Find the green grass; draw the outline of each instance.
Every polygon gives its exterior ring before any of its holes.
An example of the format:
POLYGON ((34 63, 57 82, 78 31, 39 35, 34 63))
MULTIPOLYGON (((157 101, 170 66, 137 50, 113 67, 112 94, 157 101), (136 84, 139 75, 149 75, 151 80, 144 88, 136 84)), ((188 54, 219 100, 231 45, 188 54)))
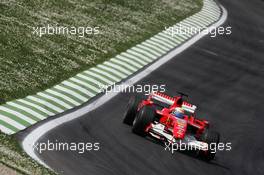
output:
POLYGON ((55 175, 55 173, 45 168, 41 165, 40 165, 29 157, 21 148, 16 140, 13 136, 10 136, 0 133, 0 164, 1 164, 16 171, 20 174, 30 175, 34 174, 35 175, 55 175))
POLYGON ((50 87, 76 74, 81 71, 110 58, 157 33, 167 27, 200 10, 202 4, 202 0, 62 0, 44 0, 2 0, 0 3, 0 104, 15 99, 24 97, 50 87), (50 25, 84 27, 89 26, 96 27, 100 27, 100 34, 81 38, 76 35, 47 35, 40 37, 33 33, 33 27, 47 26, 50 25))
MULTIPOLYGON (((202 6, 202 0, 62 0, 2 0, 0 3, 0 104, 15 99, 24 97, 50 87, 86 69, 114 56, 139 43, 159 32, 165 28, 172 25, 198 11, 202 6), (33 27, 47 26, 50 25, 82 27, 91 26, 100 28, 100 34, 81 38, 76 35, 47 35, 40 37, 33 34, 33 27)), ((0 133, 0 163, 15 170, 21 174, 54 174, 47 169, 43 167, 28 157, 22 150, 13 136, 9 136, 0 133)))

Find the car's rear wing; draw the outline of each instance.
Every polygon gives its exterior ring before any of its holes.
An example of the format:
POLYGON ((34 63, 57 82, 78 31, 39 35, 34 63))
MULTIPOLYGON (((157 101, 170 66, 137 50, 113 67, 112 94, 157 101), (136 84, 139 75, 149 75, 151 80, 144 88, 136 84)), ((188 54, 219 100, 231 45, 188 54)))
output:
MULTIPOLYGON (((171 106, 172 105, 173 105, 176 99, 173 97, 171 97, 163 93, 158 92, 154 92, 151 94, 151 98, 155 99, 156 100, 171 106)), ((183 110, 184 110, 190 113, 194 113, 197 107, 197 106, 191 104, 185 101, 183 101, 182 106, 181 106, 183 110)))
POLYGON ((175 98, 169 96, 165 94, 158 92, 153 92, 151 95, 152 98, 156 100, 166 104, 169 105, 173 105, 175 101, 175 98))
POLYGON ((194 113, 197 107, 197 106, 191 104, 185 101, 184 101, 182 105, 182 109, 188 112, 193 113, 194 113))

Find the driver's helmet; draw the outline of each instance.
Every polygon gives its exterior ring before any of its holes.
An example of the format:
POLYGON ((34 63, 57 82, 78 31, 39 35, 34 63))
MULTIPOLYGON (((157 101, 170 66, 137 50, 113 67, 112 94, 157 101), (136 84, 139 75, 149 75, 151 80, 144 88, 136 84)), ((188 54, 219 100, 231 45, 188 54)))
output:
POLYGON ((182 108, 176 107, 173 113, 175 117, 180 118, 184 118, 184 110, 182 108))

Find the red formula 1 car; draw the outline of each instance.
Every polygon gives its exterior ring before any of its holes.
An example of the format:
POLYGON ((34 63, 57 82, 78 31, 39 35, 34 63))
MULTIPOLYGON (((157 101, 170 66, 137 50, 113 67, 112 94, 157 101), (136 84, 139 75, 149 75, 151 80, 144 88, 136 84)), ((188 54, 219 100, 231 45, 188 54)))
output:
POLYGON ((215 147, 218 145, 220 137, 219 133, 209 130, 209 122, 206 120, 202 120, 195 118, 195 114, 196 106, 191 104, 184 100, 184 93, 179 96, 171 97, 165 94, 157 92, 153 92, 155 93, 150 94, 146 100, 142 98, 134 96, 130 98, 128 105, 127 110, 124 117, 123 122, 124 123, 132 126, 132 132, 139 135, 144 136, 150 136, 155 138, 167 144, 173 145, 179 143, 184 143, 188 149, 192 148, 200 157, 208 161, 212 160, 215 156, 216 151, 215 147))

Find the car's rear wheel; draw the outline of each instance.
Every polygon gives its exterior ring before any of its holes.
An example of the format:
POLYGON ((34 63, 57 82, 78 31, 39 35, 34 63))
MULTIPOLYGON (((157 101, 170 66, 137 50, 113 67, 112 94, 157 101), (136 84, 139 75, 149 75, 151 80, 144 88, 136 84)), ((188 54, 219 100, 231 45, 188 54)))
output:
POLYGON ((149 106, 145 106, 143 107, 142 107, 138 113, 137 112, 136 119, 134 121, 132 129, 132 132, 141 136, 146 136, 146 132, 145 131, 147 127, 148 126, 154 121, 155 117, 155 109, 153 107, 149 106))
POLYGON ((217 149, 217 145, 219 144, 220 139, 220 135, 219 133, 214 131, 210 131, 209 129, 206 129, 204 133, 202 134, 200 139, 202 140, 200 141, 206 142, 208 145, 208 150, 206 151, 200 151, 200 152, 199 156, 203 159, 207 161, 213 160, 216 154, 217 149))
POLYGON ((133 122, 135 118, 137 112, 138 106, 142 100, 142 97, 140 96, 134 96, 130 97, 127 107, 126 111, 124 115, 123 122, 124 123, 131 126, 133 125, 133 122))

